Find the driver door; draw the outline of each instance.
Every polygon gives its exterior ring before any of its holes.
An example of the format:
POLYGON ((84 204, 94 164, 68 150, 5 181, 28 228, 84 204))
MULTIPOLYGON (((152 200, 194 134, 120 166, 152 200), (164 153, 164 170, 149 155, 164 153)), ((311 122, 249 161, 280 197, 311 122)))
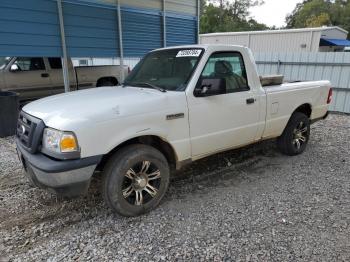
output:
POLYGON ((5 79, 6 85, 9 90, 19 93, 21 100, 30 100, 46 96, 51 95, 51 87, 49 75, 46 69, 45 64, 43 58, 39 57, 17 57, 12 63, 8 71, 5 75, 5 79))
POLYGON ((258 127, 259 111, 256 95, 249 87, 242 55, 237 52, 222 52, 212 54, 207 63, 202 73, 196 88, 206 85, 205 82, 210 82, 215 83, 214 79, 221 79, 225 84, 225 92, 215 95, 201 96, 194 94, 190 99, 189 103, 190 133, 192 148, 192 156, 194 158, 250 143, 254 141, 257 133, 258 127))

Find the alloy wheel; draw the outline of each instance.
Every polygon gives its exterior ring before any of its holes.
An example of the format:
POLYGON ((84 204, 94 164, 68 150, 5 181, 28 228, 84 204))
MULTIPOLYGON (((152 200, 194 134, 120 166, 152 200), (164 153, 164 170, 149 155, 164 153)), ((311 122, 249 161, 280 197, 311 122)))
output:
POLYGON ((293 141, 292 139, 293 146, 297 149, 295 150, 300 150, 304 143, 305 144, 307 141, 307 137, 308 127, 304 122, 300 122, 294 130, 293 133, 293 141))
POLYGON ((144 205, 153 199, 157 195, 160 188, 161 182, 161 173, 159 169, 155 164, 150 161, 145 160, 135 164, 125 173, 124 177, 122 190, 123 196, 130 204, 138 206, 144 205))

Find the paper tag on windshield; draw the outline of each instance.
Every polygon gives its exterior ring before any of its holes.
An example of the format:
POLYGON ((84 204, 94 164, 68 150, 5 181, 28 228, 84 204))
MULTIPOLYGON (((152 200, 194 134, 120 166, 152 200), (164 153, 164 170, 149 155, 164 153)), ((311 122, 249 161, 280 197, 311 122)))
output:
POLYGON ((179 51, 177 55, 175 56, 178 57, 199 57, 202 51, 203 50, 197 49, 191 49, 187 50, 183 50, 179 51))

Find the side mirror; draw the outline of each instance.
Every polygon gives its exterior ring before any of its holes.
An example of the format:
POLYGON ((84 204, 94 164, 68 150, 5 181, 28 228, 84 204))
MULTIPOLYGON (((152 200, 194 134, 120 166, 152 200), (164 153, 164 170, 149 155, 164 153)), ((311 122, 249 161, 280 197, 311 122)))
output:
POLYGON ((20 70, 17 64, 12 64, 10 68, 11 73, 12 72, 15 72, 20 71, 20 70))
POLYGON ((226 80, 223 78, 208 78, 206 79, 201 79, 197 85, 197 86, 194 91, 194 95, 197 97, 203 97, 214 96, 224 94, 226 93, 226 80))

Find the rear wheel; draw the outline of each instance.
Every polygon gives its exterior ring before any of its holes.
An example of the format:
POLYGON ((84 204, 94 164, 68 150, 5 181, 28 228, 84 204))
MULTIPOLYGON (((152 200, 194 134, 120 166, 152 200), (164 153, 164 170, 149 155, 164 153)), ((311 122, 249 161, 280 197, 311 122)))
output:
POLYGON ((310 133, 310 121, 308 117, 304 114, 299 112, 295 112, 291 117, 282 135, 278 138, 277 143, 278 147, 282 153, 286 154, 291 156, 301 154, 305 149, 307 145, 309 139, 310 133))
POLYGON ((160 202, 165 194, 168 187, 170 174, 168 164, 166 159, 159 151, 152 147, 145 145, 132 145, 118 151, 108 162, 104 171, 103 178, 103 196, 108 206, 114 211, 124 216, 136 216, 148 212, 156 207, 160 202))

